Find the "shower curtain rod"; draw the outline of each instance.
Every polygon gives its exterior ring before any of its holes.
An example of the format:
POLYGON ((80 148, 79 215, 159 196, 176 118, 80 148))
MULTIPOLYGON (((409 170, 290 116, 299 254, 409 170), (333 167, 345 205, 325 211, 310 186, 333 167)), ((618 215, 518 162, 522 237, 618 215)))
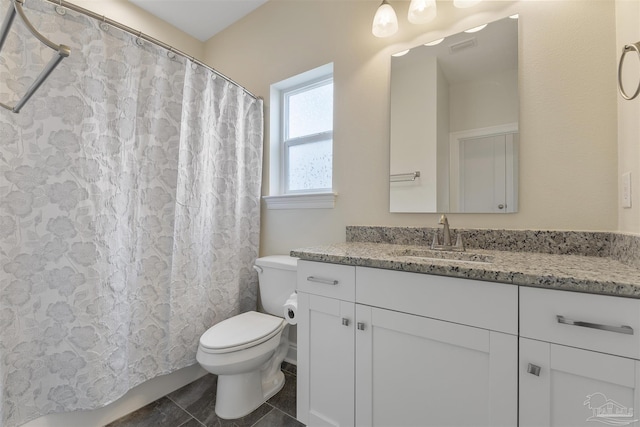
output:
POLYGON ((61 7, 83 14, 131 34, 141 39, 149 42, 167 50, 169 55, 172 53, 188 59, 200 66, 204 67, 230 83, 242 89, 248 95, 255 99, 262 99, 262 97, 255 95, 237 82, 192 56, 176 48, 161 41, 123 24, 91 11, 64 0, 45 0, 57 6, 55 8, 61 7))
POLYGON ((49 40, 36 30, 26 16, 23 10, 24 0, 12 0, 7 14, 0 30, 0 52, 7 37, 16 15, 18 15, 31 34, 48 47, 57 52, 57 56, 54 56, 41 72, 22 97, 13 107, 0 102, 0 107, 4 108, 15 113, 19 113, 22 108, 31 97, 39 88, 62 60, 70 55, 70 48, 62 44, 58 45, 49 40))

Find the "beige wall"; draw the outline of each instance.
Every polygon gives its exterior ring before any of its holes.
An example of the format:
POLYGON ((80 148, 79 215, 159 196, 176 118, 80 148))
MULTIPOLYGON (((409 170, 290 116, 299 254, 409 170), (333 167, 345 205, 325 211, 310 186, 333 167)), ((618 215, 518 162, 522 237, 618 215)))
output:
MULTIPOLYGON (((523 1, 486 1, 471 9, 457 10, 448 2, 438 1, 439 15, 433 23, 421 26, 410 25, 406 19, 408 1, 391 1, 399 16, 400 33, 386 40, 371 36, 370 26, 378 1, 271 0, 260 8, 206 43, 205 60, 255 93, 265 97, 266 114, 269 114, 269 85, 328 62, 334 62, 335 97, 334 154, 334 186, 338 194, 335 209, 297 210, 263 210, 262 254, 285 253, 296 247, 343 241, 345 225, 436 226, 437 214, 390 214, 388 209, 389 137, 389 55, 393 52, 517 12, 520 16, 521 172, 519 213, 504 215, 472 214, 450 214, 452 227, 617 231, 617 160, 615 2, 607 0, 523 1)), ((268 155, 265 155, 263 194, 268 194, 268 155)))
MULTIPOLYGON (((619 209, 619 231, 636 234, 640 232, 640 170, 640 98, 628 102, 618 95, 618 106, 619 176, 628 171, 632 173, 632 209, 619 209)), ((616 54, 620 55, 624 45, 640 41, 640 1, 636 0, 616 0, 616 25, 617 31, 616 54)), ((637 86, 640 73, 640 68, 634 53, 626 55, 623 70, 623 81, 626 92, 632 94, 637 86)))

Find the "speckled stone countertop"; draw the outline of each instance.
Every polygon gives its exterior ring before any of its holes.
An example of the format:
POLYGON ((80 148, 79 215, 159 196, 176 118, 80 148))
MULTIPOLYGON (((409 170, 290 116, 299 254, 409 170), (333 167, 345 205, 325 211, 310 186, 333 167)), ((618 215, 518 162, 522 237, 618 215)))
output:
POLYGON ((446 276, 544 288, 635 298, 640 298, 640 269, 635 265, 622 262, 606 254, 592 255, 545 253, 521 251, 468 248, 464 253, 430 251, 428 246, 355 241, 292 250, 291 255, 306 260, 446 276))

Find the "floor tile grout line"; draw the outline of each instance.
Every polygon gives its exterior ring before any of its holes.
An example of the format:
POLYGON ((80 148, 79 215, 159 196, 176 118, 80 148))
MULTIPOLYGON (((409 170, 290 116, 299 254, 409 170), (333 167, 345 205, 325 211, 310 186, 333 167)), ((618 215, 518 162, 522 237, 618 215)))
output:
POLYGON ((204 427, 207 427, 196 418, 192 416, 192 418, 191 419, 186 421, 179 426, 177 427, 181 427, 185 425, 191 421, 192 420, 194 420, 199 424, 204 427))
POLYGON ((190 412, 177 402, 168 395, 164 397, 166 397, 182 410, 189 415, 199 423, 199 424, 204 425, 204 423, 200 420, 193 414, 190 412))
POLYGON ((296 421, 297 422, 299 422, 296 416, 293 416, 284 411, 281 411, 285 416, 290 418, 296 421))
MULTIPOLYGON (((198 419, 191 413, 184 408, 170 397, 168 396, 170 395, 165 395, 166 398, 181 410, 188 415, 193 419, 195 419, 199 424, 203 423, 198 419)), ((188 420, 184 423, 180 424, 180 426, 184 425, 187 422, 191 420, 188 420)))
POLYGON ((266 413, 254 423, 249 427, 253 427, 255 426, 268 415, 272 413, 274 410, 278 410, 274 406, 268 403, 266 404, 271 407, 271 410, 266 413))

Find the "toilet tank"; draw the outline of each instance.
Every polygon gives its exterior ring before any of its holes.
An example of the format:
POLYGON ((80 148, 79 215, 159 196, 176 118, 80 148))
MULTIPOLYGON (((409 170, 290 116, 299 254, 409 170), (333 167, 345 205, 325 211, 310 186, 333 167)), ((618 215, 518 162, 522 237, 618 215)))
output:
POLYGON ((256 259, 255 264, 258 273, 261 305, 267 313, 283 318, 283 306, 285 302, 296 289, 296 282, 297 258, 286 255, 273 255, 256 259))

